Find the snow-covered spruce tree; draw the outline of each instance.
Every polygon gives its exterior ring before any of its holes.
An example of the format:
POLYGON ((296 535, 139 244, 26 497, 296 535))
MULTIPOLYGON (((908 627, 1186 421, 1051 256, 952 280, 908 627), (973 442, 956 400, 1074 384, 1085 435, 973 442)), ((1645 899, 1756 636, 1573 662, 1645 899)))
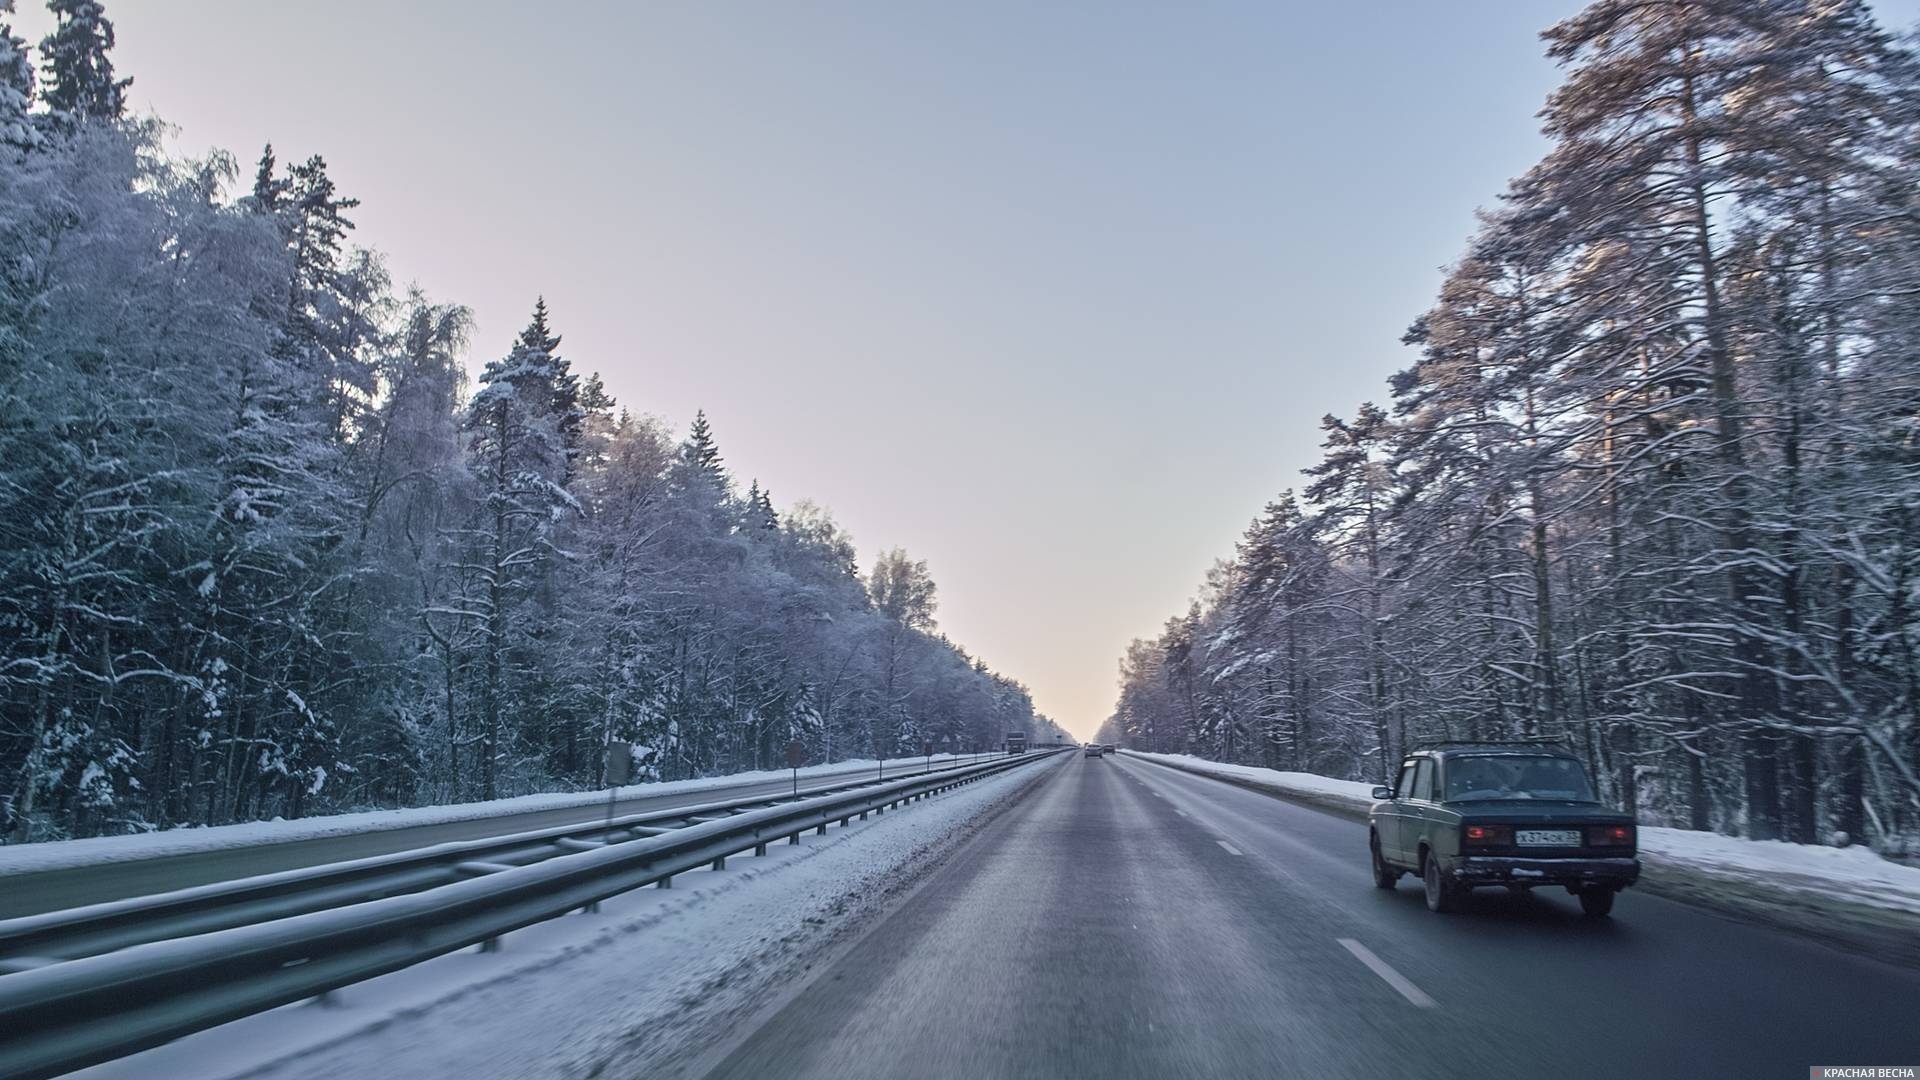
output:
POLYGON ((495 798, 500 762, 519 747, 517 726, 532 716, 540 661, 536 644, 543 633, 536 608, 562 555, 555 542, 558 528, 581 509, 567 485, 577 447, 571 443, 583 420, 578 403, 578 380, 557 350, 561 340, 551 330, 543 297, 536 304, 532 319, 506 357, 489 363, 479 377, 480 387, 468 405, 464 427, 469 436, 468 459, 481 502, 466 529, 468 543, 462 559, 472 590, 460 602, 480 627, 473 647, 478 675, 478 766, 480 798, 495 798))
POLYGON ((48 8, 57 16, 56 28, 40 43, 45 79, 41 99, 59 122, 120 120, 125 110, 125 92, 133 79, 116 79, 109 53, 115 45, 114 27, 98 0, 48 0, 48 8))
POLYGON ((39 143, 40 135, 29 111, 34 97, 35 83, 33 67, 24 39, 13 36, 11 24, 5 18, 14 12, 14 0, 0 0, 0 145, 19 150, 29 149, 39 143))

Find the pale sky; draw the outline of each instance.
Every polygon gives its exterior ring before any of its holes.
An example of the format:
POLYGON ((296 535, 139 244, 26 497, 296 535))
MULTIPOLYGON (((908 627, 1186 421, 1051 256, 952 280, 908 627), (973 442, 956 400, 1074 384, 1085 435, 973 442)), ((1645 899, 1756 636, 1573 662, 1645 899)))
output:
MULTIPOLYGON (((246 176, 269 138, 284 162, 321 152, 342 192, 362 199, 355 241, 386 251, 395 277, 474 308, 480 328, 470 368, 502 353, 542 293, 576 370, 599 370, 622 404, 683 426, 702 407, 741 483, 757 477, 782 505, 805 496, 828 506, 858 540, 865 561, 895 544, 932 564, 944 631, 1033 690, 1038 707, 1085 737, 1111 712, 1122 649, 1186 607, 1206 571, 1268 500, 1317 459, 1318 417, 1386 396, 1384 378, 1413 359, 1397 342, 1473 229, 1472 215, 1542 151, 1534 115, 1557 78, 1535 35, 1579 6, 1571 0, 1379 0, 1371 4, 882 2, 570 3, 356 0, 105 0, 134 106, 178 125, 182 150, 230 149, 246 176)), ((37 0, 20 0, 16 32, 36 42, 50 22, 37 0)), ((1920 0, 1878 4, 1884 18, 1910 24, 1920 0)))

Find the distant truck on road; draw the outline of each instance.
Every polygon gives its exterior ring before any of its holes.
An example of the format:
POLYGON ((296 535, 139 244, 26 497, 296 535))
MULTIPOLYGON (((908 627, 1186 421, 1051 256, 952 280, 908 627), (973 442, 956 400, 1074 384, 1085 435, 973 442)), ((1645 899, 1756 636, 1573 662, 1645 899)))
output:
POLYGON ((1005 746, 1006 752, 1010 754, 1022 754, 1026 752, 1028 747, 1026 734, 1021 732, 1011 732, 1006 735, 1005 746))

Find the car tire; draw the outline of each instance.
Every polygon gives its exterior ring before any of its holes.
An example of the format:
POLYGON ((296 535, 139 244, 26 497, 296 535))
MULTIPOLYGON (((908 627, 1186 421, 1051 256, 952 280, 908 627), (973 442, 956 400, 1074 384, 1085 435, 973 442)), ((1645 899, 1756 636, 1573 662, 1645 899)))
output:
POLYGON ((1393 890, 1402 872, 1385 863, 1379 848, 1377 835, 1370 837, 1370 857, 1374 883, 1376 887, 1385 890, 1393 890))
POLYGON ((1426 906, 1435 913, 1448 913, 1457 910, 1459 905, 1459 892, 1440 869, 1439 860, 1428 852, 1422 860, 1422 874, 1426 906))
POLYGON ((1590 886, 1581 890, 1578 896, 1583 913, 1589 918, 1603 918, 1609 916, 1618 890, 1599 886, 1590 886))

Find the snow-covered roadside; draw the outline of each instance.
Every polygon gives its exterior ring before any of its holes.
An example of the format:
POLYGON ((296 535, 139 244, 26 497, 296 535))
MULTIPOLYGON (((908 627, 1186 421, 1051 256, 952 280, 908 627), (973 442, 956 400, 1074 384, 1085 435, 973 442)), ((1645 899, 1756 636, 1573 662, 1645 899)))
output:
MULTIPOLYGON (((1865 847, 1836 848, 1750 840, 1688 830, 1644 826, 1638 831, 1644 889, 1741 917, 1781 925, 1844 945, 1884 954, 1890 950, 1920 960, 1920 869, 1884 860, 1865 847)), ((1362 820, 1372 802, 1370 784, 1212 761, 1189 756, 1127 751, 1127 755, 1262 790, 1362 820)))
POLYGON ((1340 780, 1309 773, 1283 771, 1213 761, 1188 755, 1151 753, 1132 750, 1121 750, 1124 755, 1157 762, 1198 774, 1211 776, 1267 790, 1347 815, 1364 817, 1372 801, 1370 794, 1372 786, 1364 782, 1340 780))
MULTIPOLYGON (((609 792, 602 790, 540 794, 489 801, 245 823, 205 828, 183 828, 151 833, 0 846, 0 875, 71 869, 102 864, 440 824, 584 806, 605 807, 609 792)), ((620 800, 655 798, 791 779, 791 769, 738 773, 697 779, 628 785, 619 790, 620 800)), ((878 760, 856 759, 798 769, 800 781, 846 778, 878 771, 878 760)), ((925 767, 927 757, 889 759, 888 768, 925 767)), ((935 754, 933 763, 974 760, 972 755, 935 754)))
POLYGON ((729 1024, 742 1021, 844 939, 856 934, 968 833, 1068 759, 1015 770, 792 845, 773 845, 765 858, 735 857, 726 870, 690 872, 676 877, 672 890, 642 889, 605 901, 599 913, 566 916, 507 935, 496 954, 467 950, 345 989, 331 1005, 301 1004, 254 1016, 73 1075, 105 1080, 166 1076, 255 1077, 271 1080, 352 1076, 487 1080, 494 1077, 668 1076, 705 1051, 729 1024))

